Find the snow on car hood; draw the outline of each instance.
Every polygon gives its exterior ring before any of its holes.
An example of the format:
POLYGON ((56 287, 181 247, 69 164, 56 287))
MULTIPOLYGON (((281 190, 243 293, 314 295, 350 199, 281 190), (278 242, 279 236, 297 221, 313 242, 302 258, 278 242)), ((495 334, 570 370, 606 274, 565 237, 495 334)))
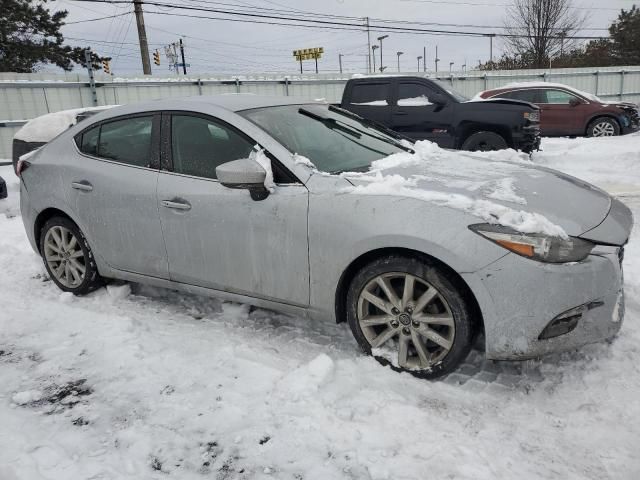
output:
POLYGON ((347 172, 341 174, 354 185, 348 189, 354 194, 399 196, 417 199, 443 206, 464 211, 486 222, 508 226, 524 233, 541 233, 560 237, 577 236, 599 225, 609 212, 611 200, 608 194, 598 188, 572 177, 550 169, 534 166, 525 155, 510 151, 470 154, 445 150, 430 142, 420 141, 413 146, 415 153, 404 152, 395 154, 373 163, 372 168, 367 173, 347 172))

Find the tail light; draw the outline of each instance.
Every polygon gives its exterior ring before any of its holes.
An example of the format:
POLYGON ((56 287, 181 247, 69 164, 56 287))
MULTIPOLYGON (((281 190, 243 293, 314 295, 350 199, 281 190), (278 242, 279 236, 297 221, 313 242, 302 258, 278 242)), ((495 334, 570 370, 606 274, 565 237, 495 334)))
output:
POLYGON ((23 172, 28 169, 31 165, 30 161, 24 160, 19 160, 17 164, 16 171, 17 177, 21 177, 23 172))

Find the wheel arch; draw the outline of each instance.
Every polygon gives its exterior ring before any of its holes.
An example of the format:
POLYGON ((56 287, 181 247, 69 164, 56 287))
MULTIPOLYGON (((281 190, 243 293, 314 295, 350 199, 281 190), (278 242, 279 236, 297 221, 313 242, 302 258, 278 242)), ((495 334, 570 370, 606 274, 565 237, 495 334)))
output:
POLYGON ((40 248, 41 232, 42 228, 47 221, 52 218, 58 216, 65 218, 71 221, 75 224, 78 225, 78 224, 70 215, 63 211, 57 208, 53 207, 48 207, 40 212, 37 216, 34 223, 34 236, 35 242, 40 254, 40 248))
POLYGON ((501 125, 483 123, 473 122, 462 122, 459 126, 458 136, 456 148, 460 148, 469 137, 473 134, 486 131, 497 134, 504 138, 505 141, 510 148, 514 147, 512 132, 508 127, 501 125))
POLYGON ((449 280, 458 288, 468 303, 471 310, 471 314, 475 321, 476 335, 484 332, 484 319, 480 305, 475 295, 470 287, 460 274, 459 274, 451 267, 441 260, 433 256, 420 251, 408 248, 396 247, 385 247, 374 249, 362 254, 353 260, 343 271, 338 282, 335 293, 335 315, 337 323, 344 322, 346 310, 346 300, 348 288, 351 282, 359 270, 369 263, 379 258, 393 254, 403 256, 410 258, 416 258, 433 265, 437 265, 445 271, 449 280))
POLYGON ((602 113, 595 113, 587 120, 586 125, 584 131, 584 135, 587 137, 590 126, 597 120, 603 118, 607 118, 615 121, 621 131, 622 126, 619 120, 614 113, 608 112, 602 113))

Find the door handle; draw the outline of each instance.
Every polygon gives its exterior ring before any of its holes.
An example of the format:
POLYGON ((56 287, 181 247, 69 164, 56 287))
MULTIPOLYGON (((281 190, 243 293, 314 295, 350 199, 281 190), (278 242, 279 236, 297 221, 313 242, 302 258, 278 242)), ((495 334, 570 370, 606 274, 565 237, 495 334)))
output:
POLYGON ((162 199, 161 204, 163 207, 177 210, 181 210, 186 211, 191 209, 191 205, 187 202, 179 202, 167 200, 163 200, 162 199))
POLYGON ((71 183, 72 188, 82 191, 89 192, 93 190, 93 187, 90 182, 86 181, 87 180, 83 180, 81 181, 75 181, 71 183))

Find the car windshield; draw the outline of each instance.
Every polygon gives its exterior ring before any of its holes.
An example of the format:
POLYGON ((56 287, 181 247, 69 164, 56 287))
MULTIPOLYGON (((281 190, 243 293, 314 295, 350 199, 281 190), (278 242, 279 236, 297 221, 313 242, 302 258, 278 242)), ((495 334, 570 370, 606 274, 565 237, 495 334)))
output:
POLYGON ((440 80, 434 80, 431 80, 441 88, 447 92, 452 96, 459 102, 465 102, 469 100, 469 98, 455 90, 449 82, 445 82, 440 80))
POLYGON ((318 170, 330 173, 338 173, 346 171, 367 171, 373 162, 395 153, 409 150, 398 143, 398 139, 367 121, 346 112, 342 113, 340 109, 326 105, 310 104, 312 105, 292 105, 268 107, 243 111, 239 113, 263 129, 293 153, 306 157, 315 165, 318 170))

